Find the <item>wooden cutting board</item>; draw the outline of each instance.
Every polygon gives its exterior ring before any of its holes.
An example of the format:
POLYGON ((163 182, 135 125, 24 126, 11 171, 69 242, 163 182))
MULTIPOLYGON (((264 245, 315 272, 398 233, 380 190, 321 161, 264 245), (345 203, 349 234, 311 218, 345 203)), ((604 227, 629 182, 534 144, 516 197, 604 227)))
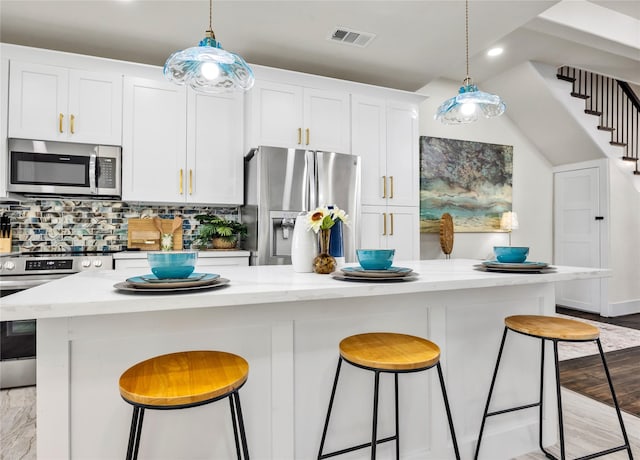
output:
MULTIPOLYGON (((130 218, 128 221, 128 233, 127 248, 138 248, 142 250, 160 250, 160 243, 161 235, 155 224, 153 219, 149 219, 130 218)), ((173 246, 174 250, 181 250, 183 247, 183 233, 181 225, 173 234, 173 246)), ((164 233, 171 233, 174 219, 161 219, 161 227, 164 233)))

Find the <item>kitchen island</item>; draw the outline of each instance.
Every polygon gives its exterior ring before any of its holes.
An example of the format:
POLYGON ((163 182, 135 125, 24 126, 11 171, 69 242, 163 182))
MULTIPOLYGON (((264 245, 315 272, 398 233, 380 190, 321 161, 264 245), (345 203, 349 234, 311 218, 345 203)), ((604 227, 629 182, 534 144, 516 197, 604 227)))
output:
MULTIPOLYGON (((473 268, 479 261, 455 259, 407 262, 397 261, 397 265, 413 268, 420 275, 416 281, 375 283, 338 281, 327 275, 293 273, 291 266, 220 267, 219 274, 231 280, 229 286, 187 293, 140 294, 117 291, 113 285, 142 272, 138 269, 80 273, 2 299, 1 320, 37 318, 37 431, 37 457, 45 459, 105 459, 124 458, 132 408, 118 396, 118 377, 134 363, 158 354, 191 349, 225 350, 245 357, 250 365, 249 380, 240 392, 252 459, 315 459, 337 360, 339 340, 349 335, 369 331, 390 331, 424 336, 442 348, 442 361, 454 422, 463 458, 471 458, 503 327, 503 317, 513 314, 553 314, 555 310, 554 281, 607 277, 609 270, 560 266, 554 273, 534 274, 487 273, 473 268)), ((147 412, 141 443, 141 458, 165 459, 234 458, 235 454, 227 404, 217 403, 187 410, 147 412)), ((403 375, 400 379, 401 434, 403 458, 453 459, 436 372, 403 375)), ((369 439, 373 381, 371 373, 344 366, 326 446, 331 451, 369 439)), ((533 402, 537 395, 539 342, 526 337, 514 337, 503 357, 503 365, 493 398, 501 406, 533 402)), ((489 422, 483 442, 483 459, 506 459, 537 449, 537 410, 501 416, 489 422)), ((381 378, 379 434, 386 436, 392 428, 392 377, 381 378)), ((545 443, 555 443, 554 409, 553 404, 545 405, 545 443)), ((382 459, 393 450, 393 443, 385 443, 377 450, 382 459)), ((363 449, 347 458, 369 458, 363 449)), ((553 398, 554 390, 550 385, 546 397, 553 398)))

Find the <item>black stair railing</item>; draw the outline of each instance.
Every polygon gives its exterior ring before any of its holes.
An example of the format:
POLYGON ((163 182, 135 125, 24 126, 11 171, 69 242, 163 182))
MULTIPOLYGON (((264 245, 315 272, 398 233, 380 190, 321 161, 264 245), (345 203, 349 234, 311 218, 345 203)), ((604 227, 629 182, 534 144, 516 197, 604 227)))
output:
POLYGON ((640 145, 639 137, 640 129, 640 100, 628 83, 617 79, 601 75, 588 71, 567 66, 561 66, 557 72, 557 78, 573 83, 571 95, 585 100, 585 113, 598 116, 601 120, 597 129, 611 132, 610 145, 624 147, 623 160, 635 162, 634 174, 640 175, 639 165, 640 145))

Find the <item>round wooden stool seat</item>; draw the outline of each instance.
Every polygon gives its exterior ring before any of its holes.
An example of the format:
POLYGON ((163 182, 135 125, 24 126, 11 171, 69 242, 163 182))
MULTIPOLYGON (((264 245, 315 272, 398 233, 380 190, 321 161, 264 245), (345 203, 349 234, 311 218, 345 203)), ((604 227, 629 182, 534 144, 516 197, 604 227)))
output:
POLYGON ((435 343, 422 338, 403 334, 378 332, 355 335, 343 339, 339 344, 340 354, 344 359, 354 364, 374 369, 393 371, 408 371, 428 368, 438 364, 440 355, 440 349, 435 343))
POLYGON ((594 340, 599 337, 600 331, 597 327, 579 321, 556 317, 532 315, 517 315, 505 318, 505 323, 506 327, 514 331, 537 337, 548 339, 585 341, 590 340, 594 340))
POLYGON ((248 362, 241 357, 233 354, 219 351, 188 351, 168 354, 151 358, 136 364, 122 374, 119 381, 120 393, 125 400, 131 403, 148 407, 165 407, 193 405, 221 398, 239 388, 248 380, 248 362))

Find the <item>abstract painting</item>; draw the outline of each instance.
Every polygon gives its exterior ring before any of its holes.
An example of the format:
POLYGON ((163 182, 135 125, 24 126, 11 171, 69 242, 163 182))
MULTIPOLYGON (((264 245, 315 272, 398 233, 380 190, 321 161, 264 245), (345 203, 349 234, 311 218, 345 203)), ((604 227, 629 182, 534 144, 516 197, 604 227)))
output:
POLYGON ((512 206, 512 186, 513 146, 421 136, 420 141, 420 222, 421 232, 438 232, 440 219, 444 212, 452 215, 455 232, 500 232, 500 219, 503 212, 510 211, 512 206))

